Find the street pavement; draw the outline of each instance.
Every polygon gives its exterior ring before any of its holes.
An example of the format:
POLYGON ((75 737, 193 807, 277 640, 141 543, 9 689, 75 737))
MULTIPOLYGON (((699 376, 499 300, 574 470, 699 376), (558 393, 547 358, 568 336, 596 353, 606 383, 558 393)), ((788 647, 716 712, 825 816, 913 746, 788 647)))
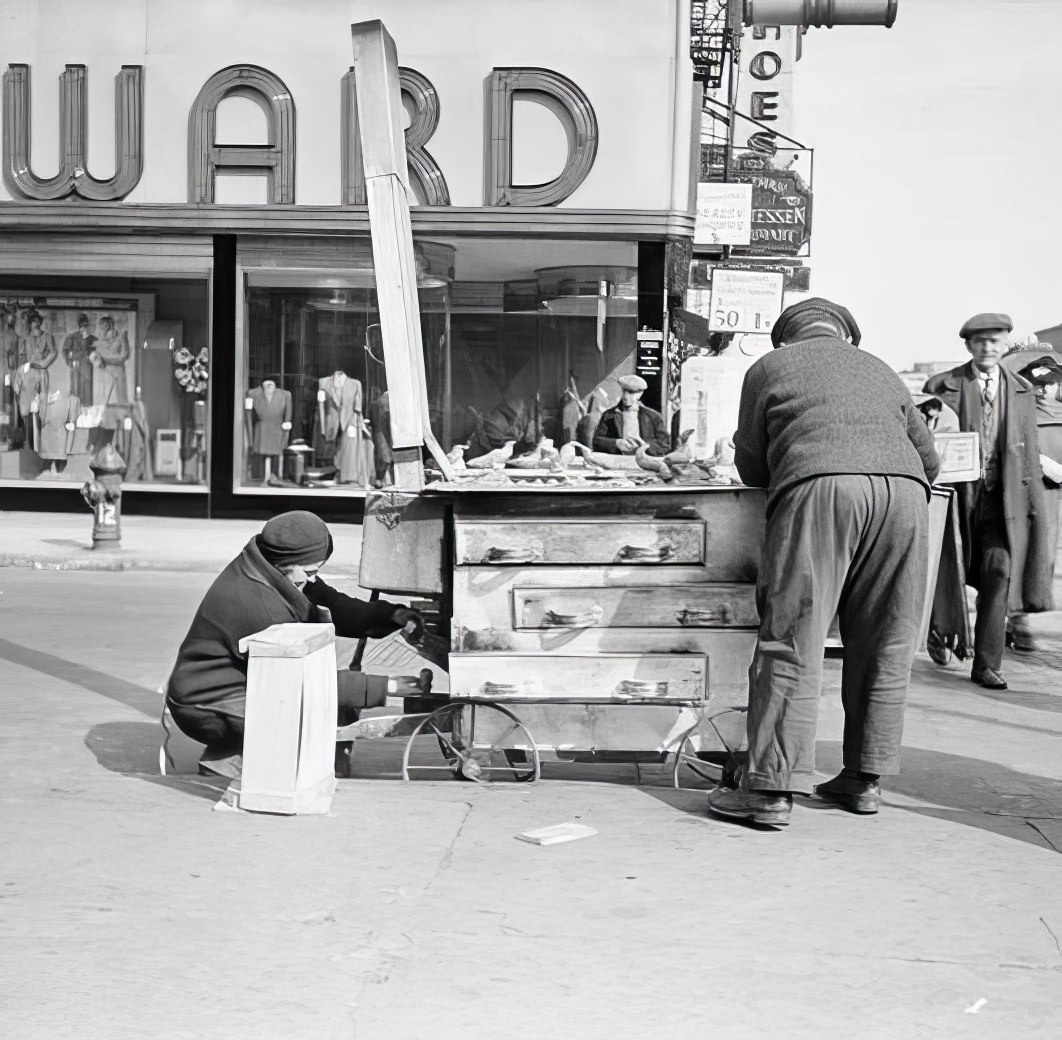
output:
MULTIPOLYGON (((221 788, 200 778, 157 775, 159 692, 191 615, 214 574, 207 571, 34 569, 0 568, 0 743, 4 839, 0 846, 0 1035, 11 1040, 145 1040, 415 1040, 526 1032, 593 1040, 700 1032, 737 1038, 1058 1038, 1062 982, 1062 699, 1056 654, 1008 655, 1009 692, 974 687, 964 665, 941 669, 920 655, 914 669, 901 776, 887 782, 881 814, 863 819, 801 797, 785 832, 757 831, 706 816, 704 790, 672 791, 663 768, 549 763, 540 784, 481 786, 453 781, 406 784, 399 779, 401 741, 358 742, 356 779, 340 782, 331 816, 294 818, 211 812, 221 788), (539 848, 514 839, 522 830, 567 821, 588 823, 598 834, 566 845, 539 848)), ((827 661, 817 761, 824 778, 840 766, 839 662, 827 661)), ((171 520, 152 527, 164 540, 171 520)))

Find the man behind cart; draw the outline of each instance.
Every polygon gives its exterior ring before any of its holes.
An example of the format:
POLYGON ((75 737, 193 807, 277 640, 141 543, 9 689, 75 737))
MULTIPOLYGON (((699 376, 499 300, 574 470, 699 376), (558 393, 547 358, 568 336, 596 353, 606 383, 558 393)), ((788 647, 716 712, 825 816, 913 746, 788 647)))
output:
POLYGON ((775 350, 758 360, 746 374, 742 388, 734 460, 743 483, 767 489, 767 522, 757 586, 760 631, 749 675, 748 762, 737 791, 720 787, 709 794, 709 810, 715 814, 773 827, 788 825, 793 793, 811 793, 815 762, 815 737, 825 639, 833 618, 838 617, 844 649, 841 694, 845 714, 842 773, 813 790, 821 797, 855 813, 876 813, 880 797, 879 776, 897 773, 905 702, 925 594, 928 556, 928 501, 939 464, 928 428, 899 377, 881 360, 857 349, 861 333, 849 310, 824 299, 807 299, 785 310, 771 332, 775 350))

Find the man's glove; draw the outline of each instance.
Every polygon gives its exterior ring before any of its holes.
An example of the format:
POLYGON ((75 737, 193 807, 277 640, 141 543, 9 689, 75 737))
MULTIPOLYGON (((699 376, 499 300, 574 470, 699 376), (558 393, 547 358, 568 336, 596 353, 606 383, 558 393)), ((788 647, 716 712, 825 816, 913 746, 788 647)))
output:
POLYGON ((396 625, 401 627, 408 641, 415 644, 420 641, 423 636, 425 628, 423 619, 419 612, 405 607, 397 607, 392 614, 392 622, 396 625))

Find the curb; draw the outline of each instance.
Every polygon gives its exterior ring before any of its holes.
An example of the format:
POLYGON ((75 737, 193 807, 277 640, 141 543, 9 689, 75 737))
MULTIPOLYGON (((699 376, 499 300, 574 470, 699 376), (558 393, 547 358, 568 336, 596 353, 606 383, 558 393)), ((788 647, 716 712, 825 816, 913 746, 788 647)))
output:
MULTIPOLYGON (((14 568, 57 571, 114 572, 136 571, 142 572, 199 573, 218 574, 231 562, 231 558, 212 560, 168 560, 119 555, 122 549, 95 556, 53 557, 41 557, 12 553, 0 553, 0 568, 14 568)), ((336 571, 329 569, 328 577, 335 580, 357 581, 358 571, 336 571)))

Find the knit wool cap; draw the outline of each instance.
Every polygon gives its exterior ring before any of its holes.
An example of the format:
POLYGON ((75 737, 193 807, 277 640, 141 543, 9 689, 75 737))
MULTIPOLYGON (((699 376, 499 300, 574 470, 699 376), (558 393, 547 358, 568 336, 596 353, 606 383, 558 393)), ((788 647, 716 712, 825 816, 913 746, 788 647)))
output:
POLYGON ((326 560, 333 552, 333 541, 325 522, 309 511, 291 511, 279 515, 268 521, 256 539, 256 543, 265 560, 277 568, 300 564, 311 564, 326 560))
POLYGON ((810 298, 794 304, 784 310, 772 327, 771 334, 772 345, 776 348, 802 334, 813 331, 815 327, 821 325, 820 335, 835 335, 835 327, 841 329, 851 340, 853 346, 859 346, 861 333, 854 318, 847 308, 823 298, 810 298))

